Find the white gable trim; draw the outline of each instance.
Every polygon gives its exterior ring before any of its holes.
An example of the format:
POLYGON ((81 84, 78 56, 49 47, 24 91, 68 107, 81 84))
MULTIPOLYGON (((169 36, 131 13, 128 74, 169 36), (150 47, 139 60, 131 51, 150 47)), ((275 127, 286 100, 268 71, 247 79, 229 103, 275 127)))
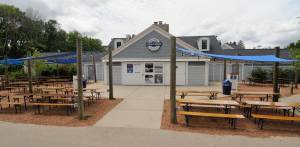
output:
MULTIPOLYGON (((162 29, 157 26, 153 25, 151 25, 151 26, 128 41, 126 42, 118 48, 113 50, 112 55, 113 56, 114 56, 124 50, 131 45, 141 39, 145 36, 153 31, 155 31, 162 35, 163 36, 169 39, 170 39, 171 36, 175 36, 171 34, 162 29)), ((183 47, 191 49, 197 50, 196 48, 190 45, 182 40, 178 38, 176 38, 176 43, 182 46, 183 47)), ((108 58, 108 55, 107 55, 103 58, 108 58)))

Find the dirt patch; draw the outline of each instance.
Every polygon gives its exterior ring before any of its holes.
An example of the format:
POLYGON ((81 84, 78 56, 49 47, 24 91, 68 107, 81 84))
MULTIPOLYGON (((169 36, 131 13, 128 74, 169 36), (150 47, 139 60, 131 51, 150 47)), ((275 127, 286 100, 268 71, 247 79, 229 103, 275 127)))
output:
POLYGON ((92 126, 106 114, 110 111, 122 101, 122 99, 111 100, 105 99, 101 99, 89 105, 86 105, 85 112, 85 114, 89 117, 85 120, 79 120, 77 117, 77 111, 73 112, 69 115, 67 115, 65 110, 58 108, 45 109, 41 114, 35 114, 35 111, 31 108, 27 111, 22 110, 22 113, 15 114, 14 109, 10 108, 4 108, 4 109, 0 111, 0 121, 12 122, 14 123, 37 124, 42 125, 65 126, 73 127, 92 126))
MULTIPOLYGON (((162 116, 161 129, 165 129, 169 130, 189 132, 202 133, 224 135, 240 135, 256 137, 284 136, 300 136, 300 122, 295 122, 291 123, 290 121, 274 121, 266 120, 264 124, 264 129, 262 130, 258 129, 256 125, 255 126, 254 121, 252 118, 251 120, 247 118, 238 120, 237 123, 236 129, 230 129, 229 126, 228 120, 220 118, 195 117, 190 118, 190 125, 188 128, 185 124, 185 120, 184 116, 177 115, 178 124, 170 124, 170 117, 169 100, 165 100, 164 105, 163 115, 162 116)), ((218 110, 214 108, 198 108, 191 111, 208 112, 224 113, 223 110, 218 110)), ((267 111, 264 111, 264 114, 268 114, 272 113, 272 115, 282 115, 282 113, 275 112, 271 110, 267 111)), ((242 110, 237 109, 233 109, 231 113, 238 114, 242 114, 242 110)))

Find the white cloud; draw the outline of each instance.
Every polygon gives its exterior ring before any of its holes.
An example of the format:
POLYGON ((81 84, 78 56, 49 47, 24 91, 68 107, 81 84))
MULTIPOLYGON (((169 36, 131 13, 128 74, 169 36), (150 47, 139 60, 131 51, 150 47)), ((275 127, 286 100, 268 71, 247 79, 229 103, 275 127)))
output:
POLYGON ((83 1, 79 0, 28 0, 0 0, 6 3, 15 5, 24 10, 29 7, 37 10, 47 19, 57 19, 63 28, 70 31, 75 30, 92 35, 102 40, 107 44, 112 37, 123 37, 127 34, 138 33, 153 23, 153 21, 163 20, 170 24, 170 29, 171 33, 178 36, 187 35, 218 35, 220 40, 225 41, 233 41, 244 40, 247 47, 251 47, 259 45, 268 46, 277 46, 275 45, 285 46, 291 42, 300 39, 300 24, 296 17, 300 15, 299 0, 228 0, 224 1, 216 0, 187 0, 185 1, 171 0, 87 0, 83 1))

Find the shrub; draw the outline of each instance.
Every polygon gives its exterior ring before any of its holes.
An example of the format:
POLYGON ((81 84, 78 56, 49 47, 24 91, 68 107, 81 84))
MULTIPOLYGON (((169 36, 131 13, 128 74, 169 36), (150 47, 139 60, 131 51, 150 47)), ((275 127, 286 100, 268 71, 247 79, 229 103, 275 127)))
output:
POLYGON ((254 68, 256 69, 252 70, 251 75, 250 73, 251 77, 249 77, 255 79, 256 82, 263 82, 267 80, 268 78, 268 74, 267 70, 264 70, 260 68, 254 68))
POLYGON ((9 79, 12 80, 16 80, 22 78, 26 77, 24 78, 26 78, 27 76, 26 72, 25 74, 23 70, 15 70, 17 71, 13 71, 9 73, 9 79))

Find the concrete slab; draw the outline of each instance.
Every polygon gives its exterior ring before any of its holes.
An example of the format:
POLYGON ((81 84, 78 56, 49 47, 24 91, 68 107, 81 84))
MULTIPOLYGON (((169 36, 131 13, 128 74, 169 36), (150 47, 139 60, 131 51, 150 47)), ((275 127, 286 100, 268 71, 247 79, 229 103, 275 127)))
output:
POLYGON ((122 110, 143 110, 147 111, 152 110, 162 111, 163 107, 163 100, 156 100, 146 99, 148 100, 142 99, 127 99, 120 105, 115 109, 122 110))
MULTIPOLYGON (((161 120, 163 108, 163 104, 165 99, 169 99, 169 86, 114 86, 114 96, 118 98, 125 98, 120 104, 107 114, 98 122, 94 126, 117 127, 140 128, 151 128, 160 129, 161 120)), ((179 86, 176 88, 180 89, 203 90, 219 90, 218 86, 213 85, 211 86, 187 87, 183 86, 179 86)), ((92 84, 87 87, 97 88, 108 89, 107 85, 99 84, 92 84)), ((104 96, 108 97, 108 93, 105 93, 104 96)))
POLYGON ((162 111, 158 111, 152 110, 148 111, 138 110, 115 110, 110 112, 105 118, 100 120, 95 126, 108 127, 115 127, 134 128, 147 128, 158 129, 160 128, 162 111))

